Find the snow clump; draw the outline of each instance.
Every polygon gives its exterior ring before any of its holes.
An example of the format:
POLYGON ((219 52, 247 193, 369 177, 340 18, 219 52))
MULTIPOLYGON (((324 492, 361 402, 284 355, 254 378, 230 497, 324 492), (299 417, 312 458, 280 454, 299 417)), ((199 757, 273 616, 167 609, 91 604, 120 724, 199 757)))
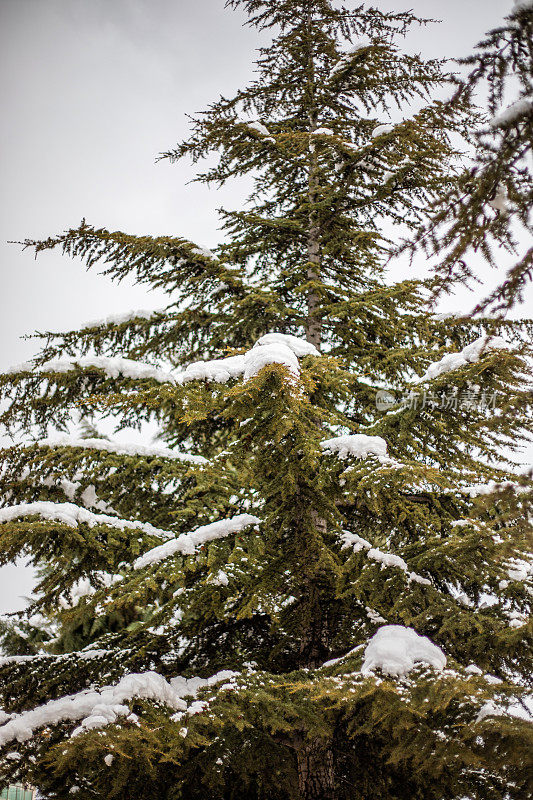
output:
POLYGON ((425 664, 433 667, 438 670, 444 669, 446 665, 446 657, 443 651, 426 637, 418 634, 413 629, 398 625, 385 625, 379 629, 370 640, 365 649, 361 672, 367 675, 378 669, 387 675, 394 677, 404 677, 418 664, 425 664))

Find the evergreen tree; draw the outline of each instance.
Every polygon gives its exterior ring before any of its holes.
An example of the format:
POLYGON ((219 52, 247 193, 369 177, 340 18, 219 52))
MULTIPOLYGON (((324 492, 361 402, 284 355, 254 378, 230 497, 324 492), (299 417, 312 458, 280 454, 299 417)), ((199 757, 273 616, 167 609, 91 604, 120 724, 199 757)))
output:
POLYGON ((465 171, 449 192, 438 198, 429 219, 419 230, 407 249, 422 248, 427 255, 439 257, 437 286, 448 290, 452 284, 451 280, 468 283, 477 278, 467 260, 474 253, 481 253, 491 267, 498 268, 501 249, 519 258, 492 292, 476 305, 475 314, 490 309, 499 313, 505 312, 523 298, 523 293, 533 275, 533 247, 524 245, 516 235, 519 228, 530 237, 532 230, 530 215, 533 201, 533 3, 529 0, 515 0, 512 10, 502 25, 490 31, 477 46, 474 54, 459 63, 470 68, 469 74, 458 82, 457 90, 450 103, 464 102, 466 96, 474 99, 479 92, 487 95, 487 115, 476 135, 475 166, 465 171), (514 102, 507 104, 514 95, 514 102))
POLYGON ((528 523, 532 481, 509 472, 527 433, 530 398, 524 387, 527 324, 440 318, 430 313, 426 284, 409 279, 390 285, 384 275, 393 225, 420 227, 427 207, 457 181, 452 139, 468 130, 472 113, 467 99, 446 106, 431 95, 452 80, 440 62, 400 52, 396 42, 417 20, 413 14, 332 7, 327 0, 233 0, 259 29, 272 29, 273 43, 259 53, 257 80, 231 99, 222 98, 194 121, 190 139, 165 155, 169 158, 220 156, 198 179, 215 184, 249 173, 257 184, 246 210, 223 213, 225 240, 213 253, 177 237, 137 237, 83 225, 43 242, 26 242, 38 251, 59 247, 119 280, 128 274, 171 295, 166 311, 121 318, 65 334, 48 334, 38 358, 1 376, 4 425, 47 436, 49 426, 67 430, 73 413, 112 415, 123 429, 156 420, 165 446, 125 445, 96 436, 43 438, 2 450, 1 563, 25 554, 46 567, 31 613, 49 614, 58 628, 56 639, 35 652, 0 661, 2 778, 29 780, 48 798, 211 798, 396 800, 525 799, 531 791, 527 685, 531 664, 531 532, 528 523))

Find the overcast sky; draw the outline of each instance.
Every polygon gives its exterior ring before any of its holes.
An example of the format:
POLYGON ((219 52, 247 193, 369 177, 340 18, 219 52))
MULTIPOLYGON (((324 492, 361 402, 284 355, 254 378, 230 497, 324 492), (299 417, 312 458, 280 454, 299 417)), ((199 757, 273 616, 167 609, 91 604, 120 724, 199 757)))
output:
MULTIPOLYGON (((6 240, 46 237, 78 224, 83 216, 92 224, 139 234, 177 234, 209 247, 218 241, 216 207, 239 207, 246 192, 243 185, 216 191, 185 183, 194 175, 190 165, 171 166, 167 162, 155 163, 156 154, 171 147, 188 132, 186 114, 201 110, 221 93, 228 95, 247 82, 252 75, 254 51, 260 41, 256 31, 243 27, 244 14, 224 9, 224 0, 0 0, 0 116, 0 266, 1 272, 0 369, 30 357, 36 345, 19 337, 36 330, 61 330, 79 326, 84 321, 135 308, 157 308, 165 302, 164 296, 125 283, 115 287, 109 280, 56 253, 46 253, 37 260, 6 240)), ((431 56, 453 57, 468 54, 487 28, 498 23, 513 4, 508 0, 377 0, 374 4, 385 10, 413 10, 420 15, 443 20, 439 24, 413 32, 407 47, 431 56)), ((31 590, 31 572, 18 566, 0 569, 0 612, 20 606, 20 596, 31 590)), ((459 298, 463 309, 470 299, 459 298)))

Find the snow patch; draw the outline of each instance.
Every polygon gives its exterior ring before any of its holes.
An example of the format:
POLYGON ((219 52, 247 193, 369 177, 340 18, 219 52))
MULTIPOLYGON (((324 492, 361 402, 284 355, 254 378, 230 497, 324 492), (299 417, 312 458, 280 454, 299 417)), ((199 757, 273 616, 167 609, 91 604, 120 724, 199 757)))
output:
POLYGON ((343 542, 342 549, 352 547, 354 552, 359 552, 364 549, 370 551, 372 547, 371 543, 358 535, 344 530, 341 536, 341 541, 343 542))
POLYGON ((497 716, 508 716, 517 718, 532 722, 533 718, 533 695, 529 695, 521 698, 521 702, 512 702, 506 705, 500 705, 491 700, 484 704, 477 715, 476 722, 482 722, 486 717, 497 716))
POLYGON ((298 378, 300 372, 298 360, 293 350, 280 341, 279 343, 265 344, 259 347, 255 347, 244 355, 244 382, 257 375, 263 367, 272 364, 281 364, 287 367, 293 376, 298 378))
POLYGON ((504 212, 509 210, 510 206, 509 199, 506 186, 503 184, 498 184, 494 197, 488 201, 488 205, 495 210, 499 212, 504 212))
POLYGON ((393 131, 394 129, 394 125, 388 124, 381 124, 374 128, 371 134, 372 138, 375 138, 379 136, 384 135, 393 131))
POLYGON ((521 559, 514 558, 510 560, 508 567, 507 573, 510 579, 514 581, 523 582, 528 581, 533 575, 533 564, 521 559))
POLYGON ((321 442, 322 449, 330 453, 336 453, 340 459, 346 459, 349 455, 361 459, 365 459, 371 456, 375 456, 380 460, 387 459, 387 445, 385 441, 382 437, 359 434, 353 434, 333 438, 321 442))
POLYGON ((263 336, 256 342, 252 349, 241 355, 233 356, 223 359, 194 362, 175 378, 181 384, 194 380, 211 380, 221 383, 225 383, 232 378, 243 376, 245 382, 255 375, 266 365, 276 363, 285 365, 295 377, 299 376, 300 371, 297 357, 302 357, 306 355, 319 355, 318 350, 311 344, 305 340, 289 334, 271 333, 263 336))
POLYGON ((443 651, 426 637, 418 634, 413 629, 398 625, 386 625, 379 629, 366 646, 361 672, 367 675, 378 669, 388 675, 395 677, 402 677, 408 674, 418 664, 425 664, 441 671, 446 665, 446 657, 443 651))
POLYGON ((221 585, 226 586, 230 583, 227 574, 223 570, 219 570, 216 576, 212 577, 208 582, 213 585, 221 585))
POLYGON ((270 132, 266 126, 262 123, 258 121, 253 121, 243 120, 242 123, 255 132, 264 137, 264 141, 268 141, 275 144, 275 139, 270 132))
POLYGON ((487 483, 482 483, 465 486, 460 488, 461 493, 465 494, 472 498, 489 495, 497 492, 501 492, 510 489, 519 494, 530 491, 530 487, 524 486, 512 481, 506 481, 500 482, 494 481, 490 481, 487 483))
POLYGON ((198 255, 208 259, 216 259, 214 253, 210 249, 200 246, 196 245, 192 248, 192 252, 196 255, 198 255))
POLYGON ((524 96, 491 119, 489 124, 491 128, 505 127, 516 122, 522 117, 529 115, 533 112, 533 94, 524 96))
POLYGON ((254 348, 265 345, 282 344, 288 347, 298 357, 304 357, 308 355, 320 356, 320 353, 314 345, 306 340, 300 338, 290 334, 274 333, 264 334, 255 344, 254 348))

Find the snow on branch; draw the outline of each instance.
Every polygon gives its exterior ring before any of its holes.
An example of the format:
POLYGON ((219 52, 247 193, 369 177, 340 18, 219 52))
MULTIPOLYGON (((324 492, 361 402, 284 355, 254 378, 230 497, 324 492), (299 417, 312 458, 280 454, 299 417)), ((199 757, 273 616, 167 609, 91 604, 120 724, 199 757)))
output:
POLYGON ((285 365, 296 378, 301 374, 297 358, 309 355, 319 355, 318 351, 314 345, 304 340, 289 334, 271 333, 260 338, 251 349, 244 354, 217 360, 196 362, 191 364, 177 376, 176 382, 182 384, 194 380, 211 380, 221 383, 225 383, 231 378, 243 376, 245 382, 256 375, 265 365, 277 363, 285 365))
POLYGON ((321 666, 321 668, 329 668, 335 666, 342 661, 355 655, 365 645, 358 645, 353 648, 342 656, 325 661, 321 666))
POLYGON ((387 625, 380 628, 369 641, 365 649, 361 673, 368 675, 377 669, 393 677, 402 677, 406 675, 418 664, 425 664, 431 666, 440 671, 446 667, 446 657, 443 651, 426 637, 418 634, 413 629, 398 625, 387 625))
POLYGON ((394 130, 394 125, 388 124, 381 124, 374 128, 371 134, 372 138, 376 138, 383 135, 390 133, 394 130))
POLYGON ((472 498, 489 495, 500 492, 511 490, 517 494, 527 493, 531 490, 531 486, 523 485, 515 481, 490 481, 487 483, 479 483, 460 487, 460 492, 467 495, 472 498))
POLYGON ((42 652, 30 655, 0 656, 0 667, 13 664, 26 663, 34 663, 38 660, 51 660, 64 661, 72 659, 78 659, 83 661, 102 658, 111 656, 114 651, 106 649, 89 649, 81 651, 58 654, 46 653, 42 652))
POLYGON ((37 446, 54 448, 59 447, 84 448, 104 451, 119 455, 164 458, 199 464, 207 463, 207 459, 201 456, 179 452, 168 448, 151 446, 146 446, 139 444, 123 444, 100 439, 79 439, 66 435, 55 438, 46 438, 36 442, 37 446))
POLYGON ((194 362, 188 365, 184 371, 176 374, 174 383, 182 385, 195 380, 205 380, 223 384, 233 378, 238 378, 244 373, 245 367, 244 361, 245 355, 238 355, 220 359, 194 362))
POLYGON ((275 333, 264 334, 255 344, 254 348, 264 346, 277 344, 286 346, 299 358, 309 355, 313 355, 317 356, 321 354, 314 345, 306 340, 290 334, 275 333))
POLYGON ((339 459, 344 460, 350 456, 364 460, 370 457, 375 457, 383 467, 399 468, 403 465, 387 455, 387 446, 386 442, 382 437, 376 436, 370 436, 363 434, 352 434, 337 437, 323 441, 320 446, 326 453, 337 454, 339 459))
POLYGON ((246 353, 244 357, 244 372, 243 374, 244 382, 257 375, 263 367, 272 364, 281 364, 287 367, 292 375, 298 379, 300 372, 298 360, 293 350, 284 343, 280 342, 275 342, 257 347, 256 346, 246 353))
POLYGON ((4 523, 30 516, 38 516, 45 520, 53 520, 72 527, 77 527, 81 523, 85 523, 92 527, 99 525, 105 525, 122 530, 126 529, 139 530, 149 535, 166 539, 173 538, 174 533, 156 528, 149 523, 127 520, 105 514, 95 514, 84 508, 71 503, 55 503, 47 501, 38 501, 31 503, 24 503, 0 509, 0 523, 4 523))
POLYGON ((194 554, 196 547, 208 542, 223 538, 240 531, 247 527, 260 524, 261 520, 251 514, 242 514, 228 519, 222 520, 200 527, 192 532, 182 534, 171 541, 150 550, 142 556, 136 559, 133 566, 137 570, 159 562, 176 554, 190 555, 194 554))
POLYGON ((524 720, 531 723, 533 720, 533 695, 529 695, 521 698, 521 702, 514 701, 505 705, 495 703, 493 700, 489 701, 482 706, 476 718, 476 723, 482 722, 488 717, 499 717, 504 716, 509 717, 513 717, 524 720))
POLYGON ((85 356, 68 359, 59 359, 48 361, 36 368, 29 362, 14 366, 5 371, 5 375, 23 371, 32 371, 38 374, 51 372, 56 373, 65 373, 73 370, 77 367, 84 369, 93 368, 103 370, 109 378, 125 377, 136 380, 141 379, 152 379, 162 383, 174 383, 175 379, 171 373, 145 363, 119 357, 85 356))
POLYGON ((99 586, 94 587, 88 578, 81 578, 74 583, 69 590, 70 602, 60 597, 59 604, 64 608, 71 608, 76 606, 82 598, 89 597, 95 594, 102 588, 108 589, 112 587, 123 580, 123 576, 119 574, 113 574, 103 571, 99 571, 93 574, 93 579, 98 580, 99 586))
POLYGON ((387 446, 386 442, 382 437, 376 436, 370 436, 362 434, 353 434, 351 435, 345 435, 329 439, 321 442, 321 448, 325 451, 331 453, 336 453, 340 459, 345 459, 349 456, 365 459, 372 455, 381 461, 387 459, 387 446))
POLYGON ((343 531, 340 538, 343 543, 341 549, 352 548, 354 552, 359 552, 365 549, 367 558, 380 563, 385 567, 393 567, 401 569, 407 576, 408 581, 431 586, 431 581, 409 570, 408 566, 402 558, 396 555, 384 552, 372 546, 371 543, 356 534, 347 531, 343 531))
POLYGON ((347 51, 336 63, 331 70, 328 76, 328 80, 330 80, 337 76, 337 74, 347 68, 350 64, 353 58, 361 51, 372 46, 372 40, 365 36, 363 36, 353 42, 351 46, 347 51))
POLYGON ((462 367, 470 363, 478 362, 485 352, 491 350, 507 350, 511 349, 510 345, 503 339, 496 336, 486 335, 479 338, 464 348, 458 353, 449 353, 440 360, 429 365, 424 375, 420 378, 416 378, 412 383, 421 383, 438 377, 442 374, 449 372, 462 367))
POLYGON ((81 326, 81 330, 90 329, 112 325, 119 325, 139 319, 149 320, 163 315, 168 312, 166 307, 162 307, 154 310, 141 309, 109 315, 107 317, 88 321, 81 326))
MULTIPOLYGON (((198 689, 226 680, 236 674, 230 671, 220 672, 208 679, 176 677, 168 681, 156 672, 151 671, 143 673, 133 673, 125 675, 115 686, 106 686, 98 690, 87 690, 55 700, 34 709, 10 717, 0 728, 0 748, 14 739, 22 743, 32 737, 35 730, 64 722, 83 721, 73 732, 72 736, 116 722, 121 717, 130 717, 130 709, 125 703, 137 698, 154 701, 177 711, 186 710, 187 705, 183 698, 196 695, 198 689)), ((137 717, 131 716, 134 722, 137 717)))
MULTIPOLYGON (((520 583, 528 594, 533 597, 533 554, 531 554, 528 560, 520 558, 514 557, 509 558, 506 567, 509 580, 504 580, 499 582, 499 589, 506 589, 511 581, 515 583, 520 583)), ((528 623, 529 618, 528 614, 514 609, 506 611, 510 627, 515 628, 519 628, 528 623)))
POLYGON ((256 375, 267 364, 281 364, 287 367, 294 377, 298 378, 300 371, 298 358, 307 355, 320 355, 319 351, 307 341, 289 334, 271 333, 260 338, 250 350, 243 354, 220 359, 194 362, 188 365, 184 370, 173 372, 166 371, 145 363, 117 357, 89 356, 49 361, 34 369, 31 363, 20 364, 7 370, 5 374, 10 374, 26 371, 33 371, 38 374, 51 372, 64 373, 71 371, 78 367, 82 369, 100 369, 110 378, 126 377, 135 380, 151 379, 161 383, 169 383, 175 385, 182 385, 195 380, 204 380, 225 383, 232 378, 243 377, 245 382, 256 375))
POLYGON ((208 248, 197 245, 193 245, 192 250, 193 254, 200 256, 207 259, 216 260, 215 254, 208 248))
POLYGON ((271 133, 265 125, 259 121, 254 121, 242 120, 240 124, 246 125, 246 127, 250 129, 264 138, 264 141, 275 143, 275 139, 271 133))
POLYGON ((506 127, 515 123, 523 117, 527 116, 533 112, 533 94, 522 97, 490 120, 489 124, 490 128, 506 127))

